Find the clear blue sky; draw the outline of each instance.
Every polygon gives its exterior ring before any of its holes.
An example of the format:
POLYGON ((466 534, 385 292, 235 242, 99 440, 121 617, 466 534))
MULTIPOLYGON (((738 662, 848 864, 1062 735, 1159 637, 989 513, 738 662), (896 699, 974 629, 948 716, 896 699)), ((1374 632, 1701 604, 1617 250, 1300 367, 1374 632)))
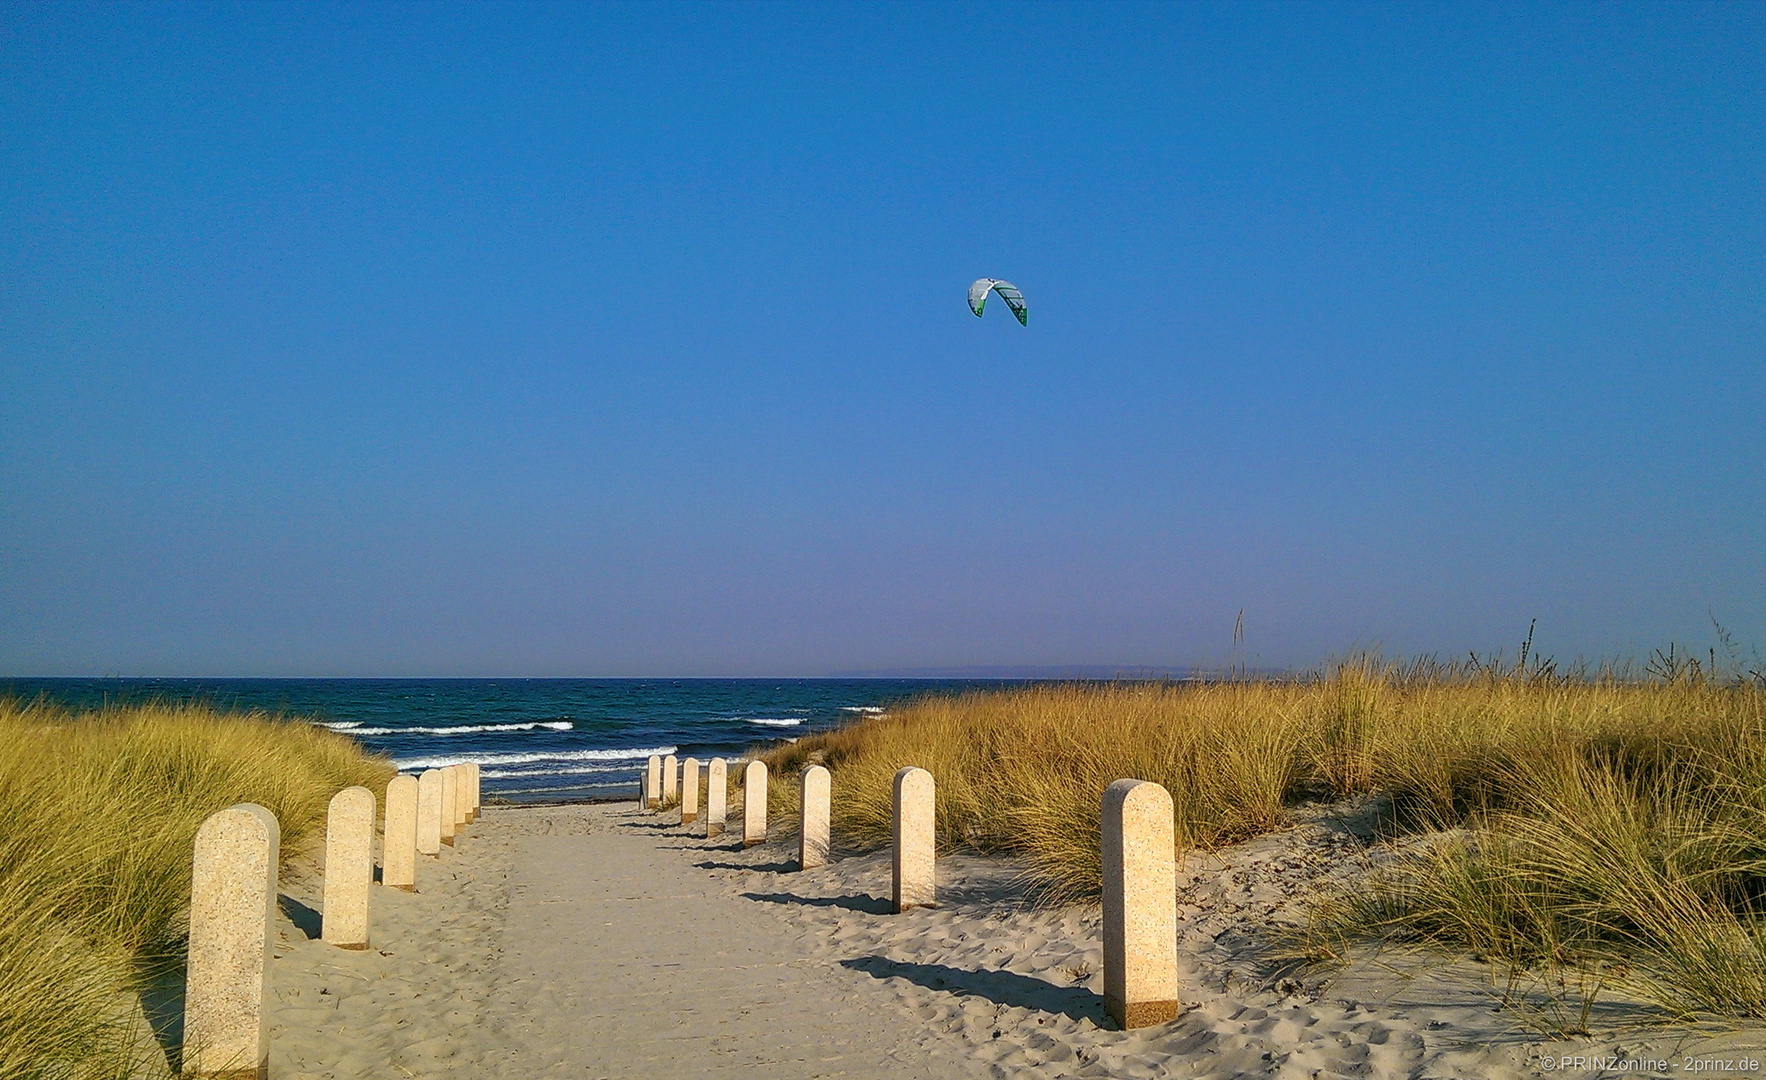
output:
POLYGON ((7 5, 0 18, 0 675, 772 675, 983 664, 1209 664, 1224 660, 1238 610, 1257 664, 1302 667, 1366 644, 1396 655, 1511 650, 1538 617, 1538 647, 1563 659, 1710 644, 1713 613, 1745 644, 1766 650, 1766 5, 694 5, 7 5), (1030 325, 967 312, 965 286, 983 274, 1015 281, 1031 303, 1030 325))

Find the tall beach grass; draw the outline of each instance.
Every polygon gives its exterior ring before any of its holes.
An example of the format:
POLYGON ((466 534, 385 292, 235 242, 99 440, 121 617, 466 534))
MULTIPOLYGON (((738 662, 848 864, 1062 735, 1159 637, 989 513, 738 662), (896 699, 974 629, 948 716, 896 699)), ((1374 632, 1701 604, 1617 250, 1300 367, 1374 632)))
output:
POLYGON ((209 813, 246 800, 267 806, 280 820, 285 855, 323 825, 329 797, 343 787, 361 783, 379 792, 394 772, 389 762, 368 756, 355 742, 309 724, 256 714, 231 714, 200 705, 151 704, 74 714, 47 704, 0 700, 0 857, 0 1076, 80 1080, 129 1076, 153 1049, 133 995, 149 981, 181 964, 195 832, 209 813))
POLYGON ((765 753, 775 777, 770 812, 786 819, 795 812, 797 773, 811 761, 833 770, 835 842, 863 850, 889 843, 891 776, 905 764, 927 768, 937 778, 939 845, 1019 855, 1045 899, 1086 900, 1099 893, 1098 799, 1106 784, 1123 776, 1157 781, 1173 794, 1179 849, 1216 847, 1286 826, 1298 800, 1384 794, 1393 805, 1392 827, 1442 837, 1420 858, 1404 863, 1357 894, 1322 904, 1310 949, 1323 958, 1357 940, 1402 938, 1524 966, 1553 965, 1604 972, 1619 971, 1674 1013, 1766 1016, 1766 691, 1757 678, 1715 679, 1706 667, 1682 665, 1648 678, 1613 670, 1561 675, 1547 666, 1387 665, 1361 657, 1314 678, 1283 681, 1053 685, 925 699, 765 753))

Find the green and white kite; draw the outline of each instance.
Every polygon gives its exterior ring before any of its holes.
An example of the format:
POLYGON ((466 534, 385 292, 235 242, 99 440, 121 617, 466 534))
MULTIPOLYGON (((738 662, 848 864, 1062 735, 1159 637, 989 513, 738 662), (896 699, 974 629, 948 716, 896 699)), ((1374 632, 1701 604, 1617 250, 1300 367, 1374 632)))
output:
POLYGON ((980 278, 969 287, 968 300, 970 308, 977 317, 981 317, 989 291, 996 292, 1006 302, 1021 325, 1027 326, 1027 306, 1020 291, 1009 282, 990 278, 980 278))

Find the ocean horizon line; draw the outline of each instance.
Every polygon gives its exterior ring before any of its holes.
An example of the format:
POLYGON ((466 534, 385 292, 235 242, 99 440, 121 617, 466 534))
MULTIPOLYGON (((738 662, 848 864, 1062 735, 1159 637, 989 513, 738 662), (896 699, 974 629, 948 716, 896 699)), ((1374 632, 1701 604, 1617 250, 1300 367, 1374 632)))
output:
POLYGON ((957 680, 1010 681, 1177 680, 1214 678, 1228 675, 1273 676, 1293 674, 1286 668, 1124 664, 1011 664, 1003 665, 959 665, 866 669, 817 674, 686 675, 373 675, 101 674, 0 674, 0 689, 10 682, 77 681, 186 681, 427 682, 619 682, 752 681, 957 680))

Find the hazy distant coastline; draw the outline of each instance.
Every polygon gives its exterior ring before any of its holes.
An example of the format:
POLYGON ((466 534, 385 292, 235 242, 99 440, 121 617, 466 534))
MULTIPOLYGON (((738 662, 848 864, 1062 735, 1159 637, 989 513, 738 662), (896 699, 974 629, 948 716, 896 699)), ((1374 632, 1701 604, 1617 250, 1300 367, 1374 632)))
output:
POLYGON ((1240 668, 1229 671, 1224 668, 1142 665, 1072 664, 1023 665, 966 665, 935 667, 909 667, 833 672, 828 678, 873 679, 981 679, 1011 681, 1076 680, 1183 680, 1219 678, 1231 674, 1241 677, 1276 678, 1291 673, 1285 668, 1240 668))

